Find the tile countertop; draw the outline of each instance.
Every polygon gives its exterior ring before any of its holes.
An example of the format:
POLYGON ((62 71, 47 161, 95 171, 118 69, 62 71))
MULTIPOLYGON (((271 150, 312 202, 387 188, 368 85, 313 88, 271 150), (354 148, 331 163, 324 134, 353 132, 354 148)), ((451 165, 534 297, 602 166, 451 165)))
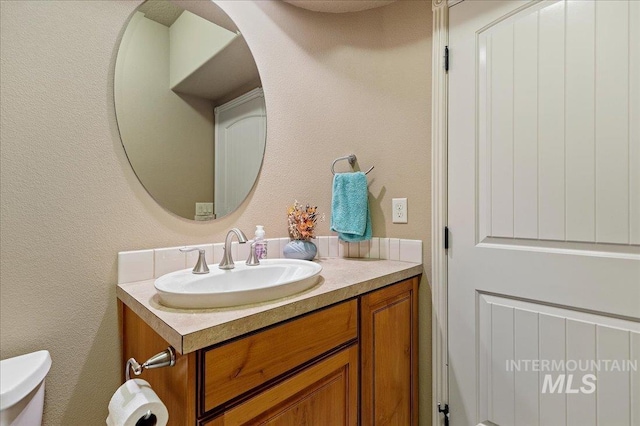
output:
POLYGON ((127 306, 140 317, 181 354, 189 353, 277 323, 394 283, 421 274, 423 270, 422 264, 418 263, 370 259, 328 258, 317 261, 323 268, 319 282, 316 286, 301 293, 274 301, 228 308, 187 310, 166 307, 160 304, 154 286, 154 280, 149 280, 117 285, 117 297, 127 306))

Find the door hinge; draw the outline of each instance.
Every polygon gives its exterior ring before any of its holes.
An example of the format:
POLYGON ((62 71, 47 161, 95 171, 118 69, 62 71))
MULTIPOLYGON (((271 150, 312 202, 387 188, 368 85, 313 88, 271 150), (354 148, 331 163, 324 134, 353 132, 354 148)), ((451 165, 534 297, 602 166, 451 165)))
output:
POLYGON ((449 247, 449 230, 447 226, 445 226, 444 231, 444 248, 446 251, 449 247))
POLYGON ((448 46, 445 46, 444 53, 444 68, 447 73, 449 69, 449 50, 448 46))
POLYGON ((438 408, 438 412, 443 414, 444 416, 444 426, 449 426, 449 415, 450 413, 448 404, 444 404, 444 408, 441 407, 441 403, 439 401, 437 404, 438 408))

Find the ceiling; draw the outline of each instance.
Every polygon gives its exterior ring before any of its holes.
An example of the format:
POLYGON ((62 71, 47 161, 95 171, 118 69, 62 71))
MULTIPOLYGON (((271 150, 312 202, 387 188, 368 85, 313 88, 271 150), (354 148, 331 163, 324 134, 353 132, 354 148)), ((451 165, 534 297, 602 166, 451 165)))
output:
MULTIPOLYGON (((172 25, 185 9, 179 5, 181 3, 168 0, 148 0, 136 9, 145 14, 145 17, 168 27, 172 25)), ((192 12, 232 32, 238 32, 238 28, 235 24, 218 5, 209 1, 198 1, 200 2, 189 1, 189 7, 192 12), (196 12, 200 9, 205 10, 205 15, 196 12), (211 8, 212 3, 215 7, 211 8)))
MULTIPOLYGON (((366 10, 387 5, 397 0, 282 0, 297 7, 318 12, 336 13, 355 12, 366 10)), ((148 0, 137 9, 144 13, 147 18, 166 26, 170 27, 184 10, 169 0, 148 0)), ((228 22, 221 23, 212 21, 234 32, 238 30, 234 24, 226 25, 228 22)), ((226 21, 231 21, 227 17, 226 21)))
POLYGON ((138 11, 144 13, 146 18, 150 19, 163 25, 169 27, 171 26, 184 10, 178 6, 166 0, 150 0, 139 6, 138 11))
POLYGON ((338 13, 355 12, 366 10, 387 5, 397 0, 282 0, 295 6, 309 10, 320 12, 338 13))

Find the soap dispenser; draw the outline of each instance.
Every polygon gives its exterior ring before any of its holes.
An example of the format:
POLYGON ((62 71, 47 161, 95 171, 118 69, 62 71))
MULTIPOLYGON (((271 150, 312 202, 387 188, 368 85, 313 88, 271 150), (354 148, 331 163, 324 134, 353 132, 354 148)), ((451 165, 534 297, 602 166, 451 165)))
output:
POLYGON ((264 239, 265 235, 264 227, 261 225, 257 225, 256 228, 254 241, 256 258, 259 260, 266 259, 267 257, 267 241, 264 239))

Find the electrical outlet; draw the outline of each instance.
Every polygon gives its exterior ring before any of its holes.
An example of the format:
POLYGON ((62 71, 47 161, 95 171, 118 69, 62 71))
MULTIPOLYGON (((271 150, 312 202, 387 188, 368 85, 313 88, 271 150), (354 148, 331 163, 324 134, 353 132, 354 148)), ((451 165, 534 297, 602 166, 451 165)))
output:
POLYGON ((407 198, 392 198, 392 223, 408 223, 407 198))

